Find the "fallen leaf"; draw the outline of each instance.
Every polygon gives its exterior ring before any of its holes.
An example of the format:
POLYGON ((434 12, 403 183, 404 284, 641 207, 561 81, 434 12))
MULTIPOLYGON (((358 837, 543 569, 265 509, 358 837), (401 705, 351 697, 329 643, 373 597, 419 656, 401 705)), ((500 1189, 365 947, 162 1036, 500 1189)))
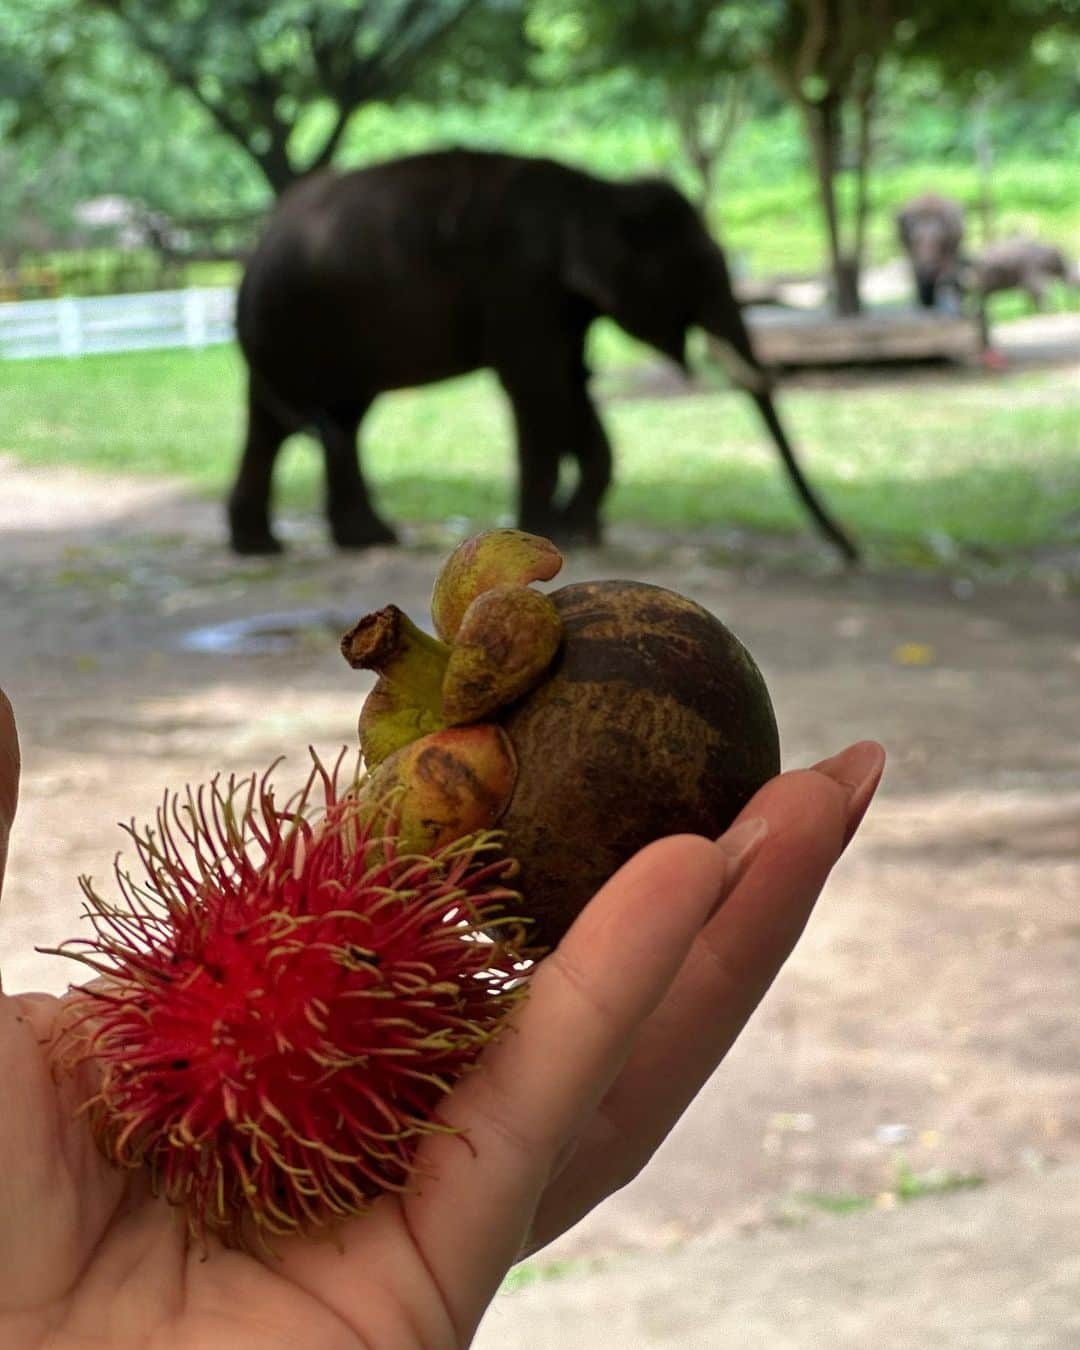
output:
POLYGON ((916 642, 906 642, 895 647, 892 654, 893 662, 900 665, 925 667, 930 665, 934 662, 935 654, 933 647, 927 644, 916 642))

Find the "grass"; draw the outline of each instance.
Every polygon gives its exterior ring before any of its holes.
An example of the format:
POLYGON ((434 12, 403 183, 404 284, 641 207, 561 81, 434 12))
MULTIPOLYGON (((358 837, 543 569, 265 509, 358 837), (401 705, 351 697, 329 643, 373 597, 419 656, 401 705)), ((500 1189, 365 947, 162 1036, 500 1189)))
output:
MULTIPOLYGON (((839 517, 868 543, 916 564, 969 548, 997 553, 1080 543, 1080 403, 1069 393, 1071 371, 997 375, 934 373, 917 387, 908 380, 875 382, 844 389, 788 389, 781 407, 809 475, 839 517)), ((233 348, 13 363, 5 366, 5 409, 0 428, 0 452, 36 464, 75 464, 97 472, 176 475, 210 496, 223 494, 234 470, 242 428, 242 363, 233 348)), ((748 399, 707 382, 687 397, 614 398, 604 414, 616 448, 617 476, 608 511, 610 520, 680 531, 731 526, 790 533, 805 530, 805 522, 748 399)), ((492 377, 482 374, 384 397, 365 424, 365 466, 381 507, 393 519, 432 523, 458 516, 471 525, 512 514, 515 474, 508 409, 492 377)), ((321 463, 313 442, 297 437, 284 451, 277 487, 279 502, 295 510, 317 511, 321 495, 321 463)), ((624 382, 641 350, 610 332, 600 335, 601 366, 624 382)))
POLYGON ((956 1172, 943 1169, 934 1169, 917 1173, 908 1163, 900 1163, 889 1190, 872 1195, 859 1192, 810 1192, 801 1194, 795 1199, 805 1208, 839 1216, 885 1207, 977 1188, 985 1184, 985 1178, 978 1174, 956 1172))
POLYGON ((532 1262, 524 1262, 512 1268, 505 1277, 500 1289, 502 1293, 515 1292, 539 1283, 594 1274, 604 1268, 605 1263, 597 1258, 579 1258, 532 1262))

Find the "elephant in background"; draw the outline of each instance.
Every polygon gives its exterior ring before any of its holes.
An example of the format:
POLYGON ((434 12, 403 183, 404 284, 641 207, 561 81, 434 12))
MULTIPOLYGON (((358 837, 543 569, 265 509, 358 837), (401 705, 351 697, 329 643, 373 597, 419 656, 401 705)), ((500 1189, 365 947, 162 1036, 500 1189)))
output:
POLYGON ((964 287, 973 294, 983 351, 991 348, 990 322, 987 301, 991 295, 1009 290, 1018 289, 1026 291, 1035 309, 1040 312, 1044 306, 1048 285, 1056 279, 1073 284, 1079 283, 1060 248, 1029 239, 1014 238, 989 245, 965 265, 963 276, 964 287))
POLYGON ((395 539, 369 500, 357 458, 357 434, 364 415, 380 392, 437 381, 483 367, 493 368, 513 408, 520 471, 518 517, 521 528, 567 542, 600 540, 600 507, 612 476, 612 450, 589 393, 584 340, 592 322, 603 314, 686 369, 687 331, 696 324, 714 336, 737 383, 752 396, 804 504, 828 539, 850 560, 857 550, 815 497, 800 471, 773 404, 770 380, 755 356, 722 254, 687 199, 663 180, 607 181, 553 161, 454 149, 418 155, 339 175, 315 175, 285 195, 246 268, 238 299, 237 333, 249 370, 248 428, 239 472, 228 503, 232 547, 242 553, 278 551, 269 518, 274 457, 290 432, 314 427, 324 449, 329 526, 339 547, 359 548, 395 539), (579 481, 566 503, 556 499, 560 458, 575 460, 579 481))
POLYGON ((1036 310, 1041 310, 1045 302, 1047 286, 1055 279, 1075 284, 1076 280, 1063 252, 1059 248, 1030 239, 1014 238, 989 245, 971 261, 966 280, 983 302, 991 294, 1018 288, 1027 292, 1036 310))
POLYGON ((958 309, 961 292, 962 248, 965 228, 964 211, 958 203, 934 193, 926 193, 907 202, 895 215, 899 240, 911 264, 918 302, 923 308, 932 309, 940 306, 954 312, 958 309))

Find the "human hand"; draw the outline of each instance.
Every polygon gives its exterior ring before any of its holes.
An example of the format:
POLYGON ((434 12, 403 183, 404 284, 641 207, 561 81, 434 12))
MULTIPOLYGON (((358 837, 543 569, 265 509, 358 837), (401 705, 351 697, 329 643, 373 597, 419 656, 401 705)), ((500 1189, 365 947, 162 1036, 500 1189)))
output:
MULTIPOLYGON (((6 1101, 0 1116, 0 1342, 9 1349, 88 1346, 132 1350, 145 1346, 327 1350, 452 1350, 466 1346, 507 1269, 523 1253, 549 1242, 641 1168, 734 1041, 795 943, 829 871, 859 823, 876 787, 884 759, 880 747, 864 742, 812 770, 784 774, 762 788, 718 844, 690 835, 660 840, 635 857, 597 895, 557 949, 533 974, 530 994, 504 1034, 446 1100, 442 1114, 468 1136, 432 1135, 421 1146, 430 1173, 409 1196, 384 1195, 369 1214, 341 1226, 338 1243, 283 1239, 272 1257, 190 1245, 183 1215, 149 1194, 143 1175, 116 1171, 99 1156, 75 1108, 89 1095, 88 1069, 54 1082, 46 1049, 61 1001, 39 994, 0 996, 0 1074, 6 1101)), ((18 782, 18 745, 9 706, 0 698, 0 860, 14 813, 18 782)))

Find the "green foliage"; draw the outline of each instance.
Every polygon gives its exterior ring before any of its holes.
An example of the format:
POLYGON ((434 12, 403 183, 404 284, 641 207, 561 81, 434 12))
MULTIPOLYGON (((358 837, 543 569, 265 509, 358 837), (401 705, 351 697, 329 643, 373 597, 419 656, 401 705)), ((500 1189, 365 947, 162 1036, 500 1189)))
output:
POLYGON ((508 32, 515 40, 520 26, 512 0, 442 0, 436 5, 417 0, 189 0, 83 0, 111 13, 136 46, 153 56, 170 82, 186 90, 255 161, 274 190, 279 192, 304 173, 331 162, 353 111, 368 101, 390 102, 408 90, 438 82, 438 58, 449 56, 450 67, 471 64, 465 54, 485 38, 496 35, 502 52, 508 32), (461 29, 468 30, 464 46, 453 47, 461 29))
POLYGON ((924 61, 934 66, 952 87, 976 88, 989 77, 1005 78, 1030 85, 1046 80, 1071 84, 1074 91, 1080 90, 1080 67, 1077 62, 1080 27, 1080 0, 946 0, 914 0, 898 35, 900 54, 907 60, 924 61))
MULTIPOLYGON (((207 124, 241 148, 277 192, 303 173, 331 161, 354 109, 369 101, 390 101, 409 91, 428 97, 462 96, 490 86, 493 72, 511 79, 522 71, 525 55, 518 0, 275 0, 0 0, 0 31, 11 35, 0 43, 0 71, 11 91, 20 92, 18 118, 10 120, 9 133, 48 127, 55 138, 73 119, 56 112, 90 113, 93 104, 83 96, 87 82, 113 104, 116 93, 141 92, 141 106, 152 108, 152 91, 180 90, 188 104, 204 112, 207 124)), ((162 126, 158 149, 171 140, 162 126)), ((155 130, 153 112, 143 134, 155 130)))
POLYGON ((529 12, 528 29, 539 47, 550 55, 553 70, 595 73, 616 65, 628 65, 651 74, 660 74, 668 83, 695 82, 742 70, 755 62, 783 15, 783 0, 727 0, 723 5, 711 0, 577 0, 534 0, 529 12))
POLYGON ((62 237, 78 237, 72 218, 75 203, 101 195, 122 194, 174 215, 230 213, 252 208, 265 199, 266 190, 254 165, 219 134, 206 110, 166 82, 154 62, 121 38, 107 16, 75 8, 70 0, 0 0, 0 62, 7 77, 0 82, 0 235, 10 256, 33 247, 47 230, 62 237))
MULTIPOLYGON (((755 271, 818 270, 826 246, 800 115, 760 74, 740 87, 741 107, 734 129, 726 126, 728 68, 747 61, 775 22, 781 0, 586 0, 533 0, 528 13, 534 79, 505 88, 530 61, 519 23, 521 0, 451 0, 468 11, 414 66, 380 43, 378 24, 405 13, 405 0, 225 0, 107 0, 110 7, 147 20, 154 45, 192 68, 197 91, 167 77, 162 59, 138 47, 130 26, 89 0, 0 0, 0 247, 7 261, 50 248, 47 235, 90 244, 95 238, 71 226, 74 204, 102 194, 119 193, 175 218, 225 216, 257 210, 268 202, 267 178, 206 105, 225 98, 238 116, 261 61, 275 90, 274 116, 286 130, 288 174, 332 151, 343 166, 455 142, 556 155, 609 175, 662 172, 697 196, 704 176, 700 155, 725 146, 723 162, 714 170, 709 215, 739 260, 755 271), (368 24, 354 30, 360 54, 380 51, 387 84, 368 69, 370 100, 344 120, 334 98, 315 96, 314 36, 328 43, 350 17, 368 24), (675 89, 690 90, 692 107, 680 107, 681 131, 672 115, 675 89)), ((1077 196, 1060 164, 1080 162, 1080 64, 1075 33, 1057 21, 1011 49, 1016 69, 979 78, 994 151, 998 232, 1042 233, 1080 254, 1077 196)), ((879 75, 867 249, 872 261, 895 252, 889 213, 902 197, 935 185, 974 204, 979 196, 973 165, 970 82, 957 84, 943 55, 967 18, 937 3, 923 7, 938 25, 901 29, 904 63, 890 60, 879 75)), ((1004 0, 1004 14, 1029 5, 1041 24, 1049 11, 1080 0, 1004 0)), ((854 181, 845 157, 835 176, 840 209, 852 204, 854 181)), ((104 283, 81 278, 72 289, 100 289, 104 283)))
POLYGON ((708 195, 714 155, 727 148, 730 136, 709 134, 709 87, 736 70, 767 69, 781 94, 798 109, 806 141, 806 160, 813 166, 833 280, 833 299, 841 312, 857 310, 869 204, 869 166, 878 140, 874 126, 891 113, 885 87, 914 65, 953 87, 986 88, 995 80, 1018 80, 1035 65, 1062 71, 1076 51, 1075 32, 1080 0, 820 0, 637 0, 536 0, 533 23, 537 37, 561 58, 559 69, 595 70, 606 64, 625 64, 665 82, 682 131, 684 149, 708 195))

